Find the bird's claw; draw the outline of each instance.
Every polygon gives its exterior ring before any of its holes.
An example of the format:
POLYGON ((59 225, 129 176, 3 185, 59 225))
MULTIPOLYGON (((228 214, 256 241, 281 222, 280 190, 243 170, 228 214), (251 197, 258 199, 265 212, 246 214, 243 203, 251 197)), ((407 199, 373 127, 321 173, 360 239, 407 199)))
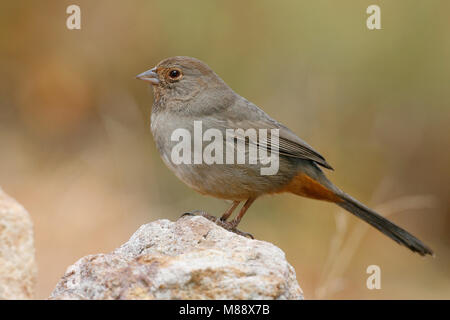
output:
POLYGON ((179 217, 182 218, 186 216, 201 216, 213 222, 217 225, 223 228, 228 231, 232 232, 241 236, 249 238, 254 239, 254 236, 252 234, 238 230, 236 227, 236 225, 235 221, 231 221, 229 222, 221 219, 209 214, 206 212, 199 210, 193 210, 195 211, 187 212, 184 213, 179 217))
POLYGON ((181 215, 180 218, 182 218, 186 216, 195 216, 199 215, 199 213, 203 212, 200 210, 195 210, 191 212, 186 212, 181 215))

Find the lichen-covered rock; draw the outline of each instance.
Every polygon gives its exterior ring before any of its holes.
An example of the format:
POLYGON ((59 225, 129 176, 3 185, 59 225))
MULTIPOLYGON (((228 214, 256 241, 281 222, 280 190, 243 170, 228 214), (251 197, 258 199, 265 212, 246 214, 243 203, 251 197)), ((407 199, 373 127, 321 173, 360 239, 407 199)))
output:
POLYGON ((29 215, 23 207, 13 199, 4 193, 0 187, 0 299, 32 299, 34 295, 34 291, 36 279, 36 272, 35 253, 33 235, 33 224, 29 215))
POLYGON ((141 226, 129 241, 111 253, 86 256, 67 269, 66 273, 57 285, 50 297, 52 299, 303 299, 302 292, 297 282, 294 269, 286 260, 283 252, 275 246, 263 241, 253 240, 231 233, 202 217, 194 217, 186 216, 175 222, 160 220, 141 226))

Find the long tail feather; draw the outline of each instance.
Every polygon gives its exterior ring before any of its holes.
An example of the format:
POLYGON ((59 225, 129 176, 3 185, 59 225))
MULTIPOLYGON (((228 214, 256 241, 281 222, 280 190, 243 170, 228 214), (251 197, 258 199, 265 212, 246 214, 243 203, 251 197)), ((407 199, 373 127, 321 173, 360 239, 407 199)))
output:
POLYGON ((433 255, 433 251, 421 241, 408 232, 388 220, 350 196, 344 193, 339 195, 343 202, 336 202, 339 206, 365 221, 398 243, 407 247, 414 252, 416 252, 423 256, 427 254, 433 255))

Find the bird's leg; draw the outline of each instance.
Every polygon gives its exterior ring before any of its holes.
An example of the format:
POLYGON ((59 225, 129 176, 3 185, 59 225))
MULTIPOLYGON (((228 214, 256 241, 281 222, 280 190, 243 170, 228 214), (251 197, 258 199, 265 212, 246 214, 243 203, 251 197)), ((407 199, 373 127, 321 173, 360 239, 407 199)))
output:
POLYGON ((233 203, 227 211, 221 216, 220 220, 222 221, 226 221, 234 211, 236 208, 240 203, 240 201, 233 201, 233 203))
POLYGON ((248 237, 254 239, 253 235, 239 230, 236 228, 243 216, 250 206, 255 200, 257 198, 249 198, 241 209, 237 217, 231 221, 226 221, 239 204, 239 201, 233 201, 232 205, 219 219, 205 212, 198 210, 192 212, 188 212, 184 213, 181 217, 188 216, 202 216, 229 231, 245 237, 248 237))
POLYGON ((221 222, 226 222, 226 221, 234 211, 236 208, 240 203, 240 201, 233 201, 233 203, 227 210, 220 218, 220 220, 217 220, 217 218, 203 211, 199 210, 195 210, 191 212, 187 212, 182 214, 180 218, 186 216, 194 216, 199 215, 197 216, 202 216, 214 222, 220 221, 221 222))
POLYGON ((240 222, 242 218, 248 209, 256 199, 255 197, 251 197, 246 201, 244 205, 241 209, 237 217, 230 222, 230 224, 234 227, 232 228, 236 228, 240 222))

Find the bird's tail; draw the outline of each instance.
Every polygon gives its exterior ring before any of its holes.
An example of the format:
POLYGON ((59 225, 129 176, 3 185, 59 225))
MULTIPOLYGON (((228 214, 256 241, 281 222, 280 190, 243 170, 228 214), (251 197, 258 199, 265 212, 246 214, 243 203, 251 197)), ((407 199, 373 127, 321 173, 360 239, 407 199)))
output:
POLYGON ((408 232, 388 220, 350 196, 340 191, 337 196, 343 201, 335 201, 336 204, 368 223, 398 243, 409 248, 411 250, 418 253, 423 256, 427 254, 433 255, 433 251, 421 241, 408 232))
POLYGON ((311 167, 304 166, 303 168, 310 169, 308 173, 302 172, 295 176, 292 180, 282 191, 287 191, 302 196, 320 200, 323 200, 335 203, 359 218, 365 221, 398 243, 407 247, 411 250, 418 253, 423 256, 427 254, 433 255, 433 251, 418 239, 403 229, 388 220, 350 196, 340 190, 330 182, 317 166, 311 167))

